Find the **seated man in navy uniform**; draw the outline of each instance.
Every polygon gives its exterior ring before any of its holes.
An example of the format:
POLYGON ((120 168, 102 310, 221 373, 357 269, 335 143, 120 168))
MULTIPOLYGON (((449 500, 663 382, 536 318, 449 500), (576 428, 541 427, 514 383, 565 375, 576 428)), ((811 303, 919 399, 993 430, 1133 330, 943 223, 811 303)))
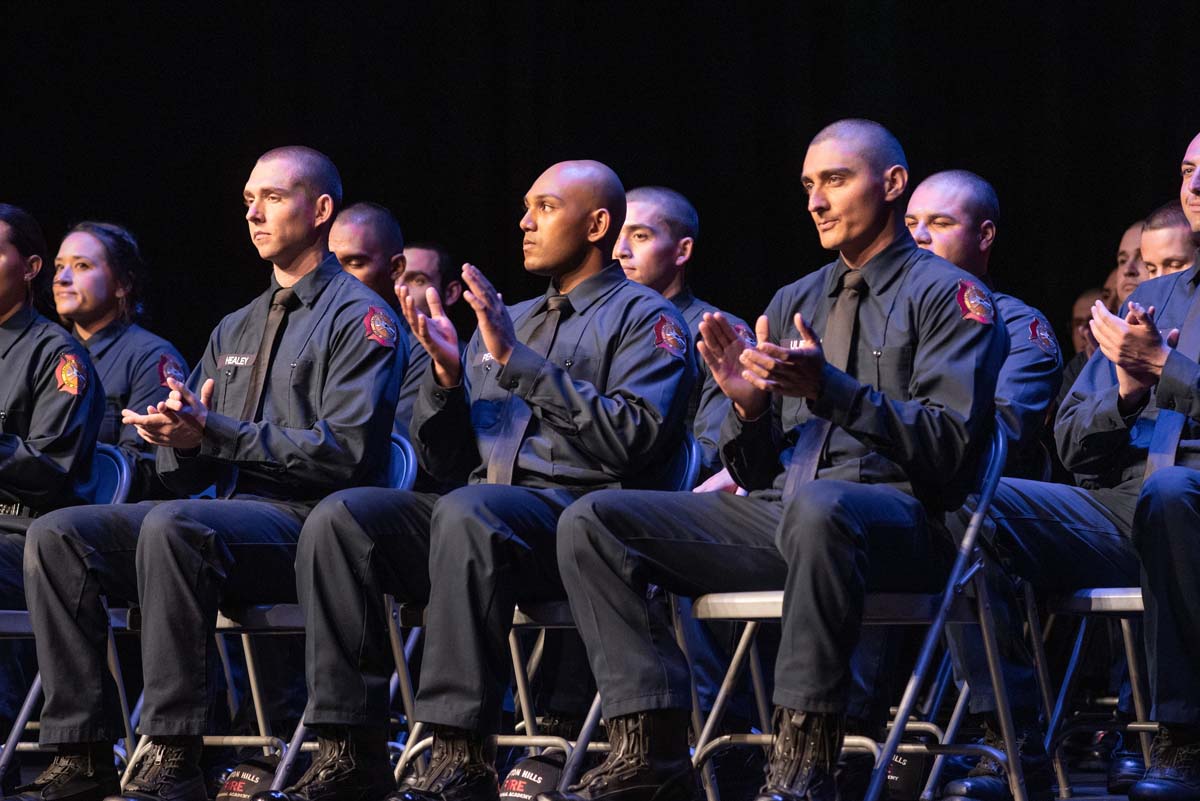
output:
POLYGON ((1193 240, 1193 230, 1179 200, 1175 199, 1161 206, 1150 214, 1143 223, 1140 251, 1148 279, 1188 270, 1196 262, 1198 251, 1197 245, 1193 240))
MULTIPOLYGON (((104 392, 86 350, 61 328, 38 313, 33 302, 38 275, 50 275, 45 261, 46 245, 40 226, 30 214, 10 204, 0 204, 0 376, 0 522, 0 609, 26 609, 22 564, 27 529, 38 515, 83 501, 76 493, 76 484, 88 478, 104 411, 104 392)), ((0 718, 5 737, 29 686, 20 664, 21 642, 0 643, 0 718)))
POLYGON ((576 501, 559 522, 559 566, 600 687, 613 752, 564 796, 569 799, 689 799, 697 794, 686 734, 690 674, 660 605, 647 598, 650 584, 687 597, 714 591, 785 589, 783 636, 775 668, 774 727, 778 734, 760 799, 835 798, 834 767, 841 745, 851 658, 867 588, 935 590, 944 582, 949 546, 939 523, 943 511, 961 504, 992 429, 995 380, 1008 346, 988 291, 978 280, 915 244, 904 228, 900 208, 908 176, 904 151, 886 128, 867 120, 842 120, 823 129, 808 147, 802 179, 821 244, 840 253, 837 260, 779 291, 756 324, 757 346, 749 346, 721 314, 705 315, 699 349, 732 405, 722 433, 721 459, 748 497, 722 492, 695 493, 601 492, 576 501))
POLYGON ((145 410, 125 410, 122 418, 158 449, 158 470, 165 484, 185 500, 67 509, 39 518, 31 528, 25 562, 26 584, 45 689, 40 742, 59 746, 53 764, 17 797, 95 801, 118 791, 110 747, 117 734, 115 689, 105 670, 106 615, 101 598, 139 600, 145 693, 140 729, 152 743, 124 791, 126 797, 144 800, 202 801, 207 796, 199 759, 218 664, 213 634, 218 605, 294 601, 295 544, 305 517, 320 498, 343 487, 386 483, 392 418, 407 347, 392 311, 341 267, 327 249, 328 232, 342 191, 335 165, 315 150, 294 146, 268 151, 255 165, 243 192, 250 237, 261 257, 273 265, 269 290, 219 323, 187 385, 171 377, 169 399, 145 410), (214 486, 217 499, 185 499, 214 486))
POLYGON ((282 796, 295 799, 369 799, 380 794, 387 768, 384 744, 391 659, 382 596, 385 591, 409 602, 428 602, 417 719, 434 725, 432 764, 400 791, 405 799, 497 799, 496 771, 483 751, 482 736, 497 731, 510 670, 507 636, 517 601, 564 598, 554 559, 555 526, 559 512, 587 491, 618 485, 679 446, 694 369, 683 321, 660 295, 627 280, 610 255, 625 212, 624 189, 611 169, 595 161, 554 164, 532 184, 521 223, 526 271, 550 280, 546 294, 508 308, 479 269, 465 264, 462 275, 479 326, 464 355, 434 288, 427 291, 432 318, 420 312, 404 288, 407 321, 432 357, 414 411, 412 433, 423 465, 438 480, 470 476, 469 485, 445 495, 366 488, 336 493, 320 504, 304 526, 297 563, 299 596, 307 617, 309 705, 304 718, 322 736, 349 727, 365 744, 359 749, 329 754, 282 796))
MULTIPOLYGON (((1061 382, 1062 364, 1059 346, 1044 314, 1018 299, 993 289, 993 297, 1010 339, 1009 352, 998 378, 995 399, 998 417, 1009 434, 1009 452, 1005 476, 1042 478, 1049 464, 1042 436, 1048 433, 1046 423, 1061 382)), ((994 288, 994 279, 990 266, 1000 212, 995 190, 986 180, 966 170, 938 172, 918 184, 909 201, 904 221, 917 244, 950 261, 994 288)), ((1002 638, 1005 678, 1022 747, 1024 778, 1031 792, 1049 793, 1052 778, 1037 722, 1038 692, 1035 675, 1020 638, 1002 638)), ((996 705, 977 625, 949 625, 947 631, 957 676, 970 681, 970 713, 982 718, 987 745, 999 745, 999 728, 994 719, 996 705)), ((946 796, 976 797, 1007 796, 1007 786, 1002 768, 992 760, 981 760, 967 780, 948 784, 946 796)), ((997 614, 1004 613, 1019 627, 1021 619, 1016 607, 999 603, 1008 583, 999 581, 993 594, 997 614)), ((965 530, 965 522, 957 514, 949 519, 955 534, 965 530)))

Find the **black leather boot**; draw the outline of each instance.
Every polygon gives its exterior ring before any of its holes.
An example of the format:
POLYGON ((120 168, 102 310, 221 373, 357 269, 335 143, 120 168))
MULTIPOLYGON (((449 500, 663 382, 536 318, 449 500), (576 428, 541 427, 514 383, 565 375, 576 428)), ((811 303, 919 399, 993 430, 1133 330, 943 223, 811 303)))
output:
POLYGON ((15 788, 15 794, 7 797, 3 801, 99 801, 119 790, 119 779, 114 766, 112 745, 108 743, 85 743, 60 746, 50 765, 31 783, 15 788))
POLYGON ((1144 777, 1129 789, 1129 801, 1189 801, 1200 800, 1200 730, 1186 729, 1162 726, 1156 736, 1151 751, 1151 761, 1144 777))
POLYGON ((1138 740, 1136 734, 1123 735, 1122 744, 1113 753, 1107 771, 1107 788, 1110 795, 1127 795, 1131 787, 1145 776, 1147 768, 1141 751, 1137 749, 1138 740), (1132 749, 1126 748, 1125 743, 1133 745, 1132 749))
POLYGON ((109 797, 109 801, 207 801, 205 776, 200 766, 202 745, 200 736, 172 736, 168 737, 152 737, 150 746, 137 763, 135 772, 123 790, 109 797))
POLYGON ((773 718, 773 727, 776 734, 766 773, 766 780, 755 801, 834 801, 838 799, 835 771, 843 740, 845 723, 843 715, 806 712, 776 706, 773 718))
MULTIPOLYGON (((946 783, 943 790, 943 801, 1008 801, 1011 797, 1006 771, 996 760, 984 755, 966 777, 946 783)), ((1050 760, 1044 749, 1040 731, 1034 724, 1026 724, 1018 728, 1017 739, 1025 787, 1031 801, 1048 801, 1052 796, 1053 775, 1050 760)), ((985 722, 984 744, 1003 751, 1004 741, 993 722, 985 722)))
POLYGON ((577 784, 571 786, 568 791, 543 793, 538 796, 538 801, 692 801, 698 797, 698 786, 689 751, 688 736, 688 710, 654 710, 616 717, 608 721, 609 742, 612 750, 601 765, 585 774, 577 784))
POLYGON ((476 733, 451 727, 437 726, 434 730, 434 739, 431 761, 424 775, 407 777, 396 793, 388 796, 388 801, 498 801, 498 778, 492 762, 484 753, 482 737, 476 733))
POLYGON ((379 801, 395 789, 387 750, 386 731, 382 729, 354 726, 314 726, 318 741, 318 751, 310 767, 296 783, 282 791, 267 791, 256 794, 251 801, 379 801))

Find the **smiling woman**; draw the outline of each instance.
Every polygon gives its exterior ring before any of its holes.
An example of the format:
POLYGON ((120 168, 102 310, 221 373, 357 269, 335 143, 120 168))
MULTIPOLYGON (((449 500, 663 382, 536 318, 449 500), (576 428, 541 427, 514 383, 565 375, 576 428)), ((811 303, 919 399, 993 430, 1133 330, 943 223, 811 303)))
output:
POLYGON ((174 345, 135 324, 142 311, 139 300, 145 267, 137 241, 129 230, 115 224, 89 221, 76 224, 66 236, 55 259, 53 289, 56 312, 90 353, 106 395, 104 419, 98 441, 118 446, 136 467, 131 496, 142 500, 166 495, 154 471, 154 448, 141 440, 131 426, 123 426, 119 419, 124 408, 143 410, 167 398, 167 378, 185 381, 188 369, 174 345))

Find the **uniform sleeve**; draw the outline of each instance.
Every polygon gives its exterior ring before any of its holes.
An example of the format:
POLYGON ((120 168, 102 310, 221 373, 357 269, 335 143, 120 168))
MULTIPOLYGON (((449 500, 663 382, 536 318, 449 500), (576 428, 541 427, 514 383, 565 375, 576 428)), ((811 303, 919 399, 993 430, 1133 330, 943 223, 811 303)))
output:
POLYGON ((53 351, 53 355, 43 359, 34 376, 34 404, 31 410, 27 437, 0 433, 0 486, 14 494, 18 500, 40 510, 52 509, 72 496, 73 481, 88 476, 104 411, 104 393, 89 357, 82 349, 66 348, 53 351), (60 385, 59 372, 71 369, 72 360, 80 373, 73 393, 68 382, 60 385))
POLYGON ((991 429, 996 379, 1007 352, 1008 335, 997 313, 989 323, 965 317, 955 298, 955 289, 935 284, 920 301, 919 335, 914 354, 909 388, 910 400, 893 399, 827 363, 824 368, 824 385, 819 397, 809 405, 814 413, 831 421, 872 449, 904 468, 910 477, 940 477, 936 484, 954 483, 979 449, 979 436, 991 429))
POLYGON ((1009 461, 1035 447, 1045 426, 1047 413, 1058 392, 1062 377, 1061 353, 1047 322, 1038 312, 1026 308, 1021 314, 1013 312, 1014 319, 1006 320, 1010 336, 1009 353, 997 379, 996 404, 997 416, 1006 429, 1011 443, 1009 461))
POLYGON ((470 390, 468 365, 479 347, 476 333, 462 358, 462 380, 458 386, 450 388, 441 387, 435 380, 432 359, 428 360, 414 405, 410 430, 421 467, 440 483, 461 484, 481 461, 470 414, 470 390))
MULTIPOLYGON (((210 411, 200 447, 200 455, 266 472, 287 473, 289 480, 314 491, 352 486, 379 472, 379 460, 386 458, 399 387, 407 361, 407 340, 397 322, 392 322, 398 338, 389 346, 363 336, 362 321, 367 307, 355 305, 339 310, 331 351, 324 355, 326 372, 317 406, 318 418, 311 428, 291 428, 265 421, 249 422, 210 411)), ((308 388, 296 388, 292 391, 301 393, 308 388)))
POLYGON ((607 366, 607 380, 603 392, 589 381, 573 379, 568 372, 520 342, 497 376, 498 383, 526 401, 540 417, 543 424, 579 441, 585 450, 598 462, 618 475, 644 467, 659 456, 660 432, 682 423, 696 374, 686 325, 675 309, 655 305, 613 336, 619 337, 607 366), (684 346, 681 353, 659 346, 656 326, 673 323, 684 346))
MULTIPOLYGON (((770 488, 781 469, 780 454, 784 446, 784 435, 782 427, 782 401, 778 395, 773 395, 769 409, 757 418, 750 420, 742 418, 730 402, 721 430, 720 443, 721 460, 738 485, 750 491, 770 488)), ((765 311, 770 332, 784 331, 784 299, 781 292, 777 292, 765 311)), ((777 332, 770 340, 778 342, 777 332)))
MULTIPOLYGON (((172 347, 164 345, 144 353, 133 370, 127 408, 142 414, 148 407, 166 399, 170 391, 165 385, 164 370, 178 370, 178 375, 187 375, 187 366, 181 355, 172 347)), ((133 466, 136 475, 137 493, 131 493, 131 497, 146 498, 150 486, 157 481, 155 466, 155 448, 140 437, 133 425, 122 425, 117 445, 133 466)))
MULTIPOLYGON (((732 405, 718 385, 704 361, 694 352, 701 383, 699 402, 693 424, 693 431, 702 452, 702 477, 715 473, 722 468, 719 446, 722 428, 732 405)), ((744 322, 727 314, 731 325, 737 325, 751 330, 744 322)))
POLYGON ((1176 411, 1196 421, 1200 421, 1200 364, 1172 348, 1169 354, 1159 379, 1156 390, 1158 407, 1176 411))
POLYGON ((1065 467, 1073 473, 1099 475, 1107 472, 1124 457, 1131 442, 1131 429, 1137 418, 1137 414, 1124 417, 1118 412, 1118 385, 1114 366, 1098 349, 1086 363, 1065 397, 1057 415, 1055 433, 1059 454, 1065 467))

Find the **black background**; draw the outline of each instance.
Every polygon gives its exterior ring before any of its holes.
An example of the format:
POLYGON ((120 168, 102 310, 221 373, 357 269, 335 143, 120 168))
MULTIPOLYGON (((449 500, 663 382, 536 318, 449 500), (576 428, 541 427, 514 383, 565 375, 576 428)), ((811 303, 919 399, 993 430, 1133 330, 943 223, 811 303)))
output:
POLYGON ((216 320, 263 289, 269 271, 248 242, 239 193, 257 155, 274 145, 307 144, 330 154, 342 172, 348 201, 378 200, 395 210, 409 239, 441 239, 461 259, 476 262, 512 300, 542 290, 521 268, 519 221, 523 192, 546 165, 565 158, 596 158, 613 166, 628 187, 663 183, 685 192, 700 210, 702 231, 692 279, 699 296, 753 319, 776 288, 827 262, 807 214, 797 176, 807 140, 826 123, 844 116, 870 116, 891 128, 906 147, 914 181, 945 167, 968 168, 992 180, 1000 195, 1003 217, 992 269, 1001 286, 1045 310, 1069 350, 1065 323, 1073 297, 1108 274, 1123 227, 1177 194, 1180 155, 1200 126, 1200 3, 1120 5, 1046 2, 1028 5, 882 1, 838 4, 525 2, 390 4, 372 7, 288 3, 192 4, 0 5, 0 199, 25 207, 41 219, 54 250, 67 224, 90 217, 125 223, 139 236, 153 271, 151 328, 173 340, 194 362, 216 320))

